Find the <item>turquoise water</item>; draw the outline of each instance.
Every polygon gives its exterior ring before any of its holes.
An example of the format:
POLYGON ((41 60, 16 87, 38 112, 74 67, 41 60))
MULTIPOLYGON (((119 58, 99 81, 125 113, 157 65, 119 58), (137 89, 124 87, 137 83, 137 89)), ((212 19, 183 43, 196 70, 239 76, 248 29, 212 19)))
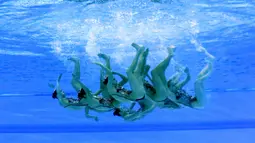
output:
POLYGON ((213 0, 207 1, 199 0, 180 0, 166 1, 162 3, 153 3, 148 0, 118 0, 101 3, 89 1, 83 3, 57 0, 10 0, 0 2, 0 141, 10 143, 20 142, 29 143, 35 142, 39 143, 60 141, 64 143, 107 142, 111 143, 146 142, 180 143, 185 142, 194 143, 215 143, 228 142, 237 143, 241 142, 252 143, 254 139, 255 117, 254 105, 255 79, 254 41, 255 37, 255 4, 254 0, 246 1, 242 0, 228 1, 213 0), (99 116, 99 123, 85 118, 84 111, 78 111, 68 110, 60 107, 57 101, 51 98, 52 90, 48 86, 48 82, 55 82, 60 72, 64 74, 60 86, 70 95, 76 95, 70 84, 73 65, 65 59, 74 55, 81 58, 82 74, 82 81, 95 92, 99 86, 99 68, 91 63, 98 60, 97 53, 102 52, 110 55, 113 69, 124 73, 135 53, 134 49, 129 45, 133 42, 144 45, 150 49, 148 63, 154 68, 166 55, 166 46, 174 45, 177 49, 172 65, 168 69, 166 75, 170 77, 173 72, 173 64, 179 63, 190 68, 192 78, 190 83, 184 88, 193 94, 193 85, 196 76, 205 64, 205 55, 198 51, 203 48, 216 57, 213 73, 204 85, 209 99, 205 109, 201 110, 190 109, 172 110, 161 110, 157 109, 143 119, 133 123, 128 123, 119 118, 112 116, 112 113, 95 114, 99 116))

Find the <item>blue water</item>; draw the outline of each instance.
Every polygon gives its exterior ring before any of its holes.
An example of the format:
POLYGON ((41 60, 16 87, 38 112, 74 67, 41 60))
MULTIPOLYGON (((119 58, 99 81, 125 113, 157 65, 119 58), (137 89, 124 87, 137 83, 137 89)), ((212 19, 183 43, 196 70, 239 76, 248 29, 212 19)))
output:
POLYGON ((234 0, 230 1, 212 0, 175 0, 171 2, 166 0, 162 3, 153 3, 148 0, 118 0, 101 3, 91 1, 82 3, 58 0, 10 0, 8 1, 0 1, 0 131, 0 142, 13 143, 19 142, 23 143, 49 143, 58 141, 62 143, 108 142, 113 143, 117 142, 126 143, 160 142, 165 143, 219 143, 228 142, 237 143, 241 142, 254 143, 255 125, 255 62, 254 58, 255 54, 255 0, 234 0), (173 63, 179 63, 190 68, 192 75, 192 81, 184 88, 193 94, 193 84, 196 76, 205 64, 205 55, 198 50, 203 48, 216 57, 213 73, 205 84, 206 92, 209 99, 205 108, 201 110, 190 109, 172 110, 161 110, 157 109, 143 119, 132 123, 125 122, 121 118, 113 117, 111 113, 95 114, 99 116, 99 122, 86 119, 83 111, 68 110, 60 107, 56 100, 51 99, 52 90, 48 86, 48 82, 55 82, 60 72, 64 74, 60 85, 66 93, 76 96, 70 84, 73 65, 65 59, 74 55, 81 58, 82 74, 82 81, 95 92, 99 86, 99 68, 91 63, 98 60, 97 53, 102 52, 110 55, 113 69, 124 74, 136 51, 129 45, 133 42, 144 45, 150 49, 150 54, 147 62, 154 68, 166 55, 166 47, 172 45, 176 46, 177 50, 173 61, 166 74, 169 78, 173 72, 173 63))

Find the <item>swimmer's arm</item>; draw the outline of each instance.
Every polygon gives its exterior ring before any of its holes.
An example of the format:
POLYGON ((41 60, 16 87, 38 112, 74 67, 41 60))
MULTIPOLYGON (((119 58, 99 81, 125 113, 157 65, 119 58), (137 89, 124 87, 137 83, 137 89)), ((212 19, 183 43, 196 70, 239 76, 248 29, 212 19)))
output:
POLYGON ((62 104, 64 100, 64 108, 70 107, 71 106, 75 106, 73 107, 77 106, 81 106, 79 107, 83 106, 87 106, 89 104, 80 103, 82 102, 74 103, 69 103, 68 99, 64 99, 62 102, 62 104))
POLYGON ((87 118, 91 118, 95 120, 96 121, 98 121, 98 117, 96 116, 89 115, 89 107, 87 105, 85 108, 85 115, 87 118))
POLYGON ((148 73, 150 69, 150 66, 148 65, 146 65, 144 69, 144 74, 143 72, 144 78, 147 77, 150 81, 152 84, 152 79, 149 75, 148 73))
POLYGON ((103 69, 100 69, 100 88, 103 88, 104 83, 103 85, 104 78, 103 73, 103 69))
POLYGON ((152 80, 152 78, 148 75, 146 75, 148 79, 149 79, 151 83, 153 83, 152 80))
POLYGON ((128 82, 128 78, 122 74, 121 74, 117 72, 112 72, 112 74, 117 74, 115 75, 121 76, 119 77, 123 80, 119 82, 119 86, 123 86, 124 85, 128 82))
POLYGON ((184 71, 187 75, 186 79, 185 79, 179 83, 177 84, 177 88, 181 89, 182 87, 183 89, 183 85, 184 86, 189 82, 191 78, 190 73, 188 68, 186 67, 184 71))
POLYGON ((49 87, 54 89, 55 87, 53 84, 49 83, 48 84, 49 87))

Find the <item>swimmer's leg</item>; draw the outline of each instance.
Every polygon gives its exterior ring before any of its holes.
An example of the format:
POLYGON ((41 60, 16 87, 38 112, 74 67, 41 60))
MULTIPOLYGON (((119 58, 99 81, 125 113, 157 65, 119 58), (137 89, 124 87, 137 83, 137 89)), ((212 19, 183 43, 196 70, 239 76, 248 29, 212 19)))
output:
POLYGON ((143 79, 145 79, 147 77, 152 84, 152 80, 148 73, 149 73, 150 67, 149 65, 146 65, 144 69, 143 76, 144 76, 143 79))
MULTIPOLYGON (((207 62, 212 64, 215 58, 215 57, 208 52, 205 48, 201 48, 201 51, 204 52, 207 57, 206 61, 207 59, 207 62)), ((207 74, 208 71, 211 71, 210 68, 206 68, 206 66, 200 73, 197 78, 198 78, 198 79, 207 74)))
POLYGON ((143 46, 141 46, 135 43, 132 43, 131 46, 132 46, 137 50, 135 51, 139 51, 139 49, 145 49, 145 47, 143 46))
POLYGON ((136 69, 139 58, 142 53, 144 49, 144 47, 139 49, 138 50, 136 53, 135 57, 132 62, 130 66, 128 67, 127 72, 128 75, 132 74, 135 70, 136 69))
POLYGON ((191 78, 190 74, 189 69, 187 66, 184 71, 187 75, 185 79, 177 84, 176 86, 178 89, 182 89, 190 80, 191 78))
POLYGON ((165 71, 170 62, 170 61, 173 56, 173 49, 169 47, 168 49, 169 53, 166 59, 160 63, 157 67, 152 70, 151 73, 153 84, 156 90, 156 97, 154 98, 158 98, 162 99, 167 97, 174 101, 176 100, 176 98, 175 96, 170 90, 167 86, 167 81, 165 75, 165 71))
MULTIPOLYGON (((99 52, 98 57, 103 59, 105 62, 105 66, 109 69, 111 69, 110 64, 110 57, 105 54, 100 53, 99 52)), ((102 68, 100 71, 100 89, 103 89, 104 87, 104 81, 106 77, 108 77, 107 73, 106 75, 105 72, 102 68)))
POLYGON ((108 79, 107 88, 109 93, 112 94, 110 93, 115 93, 115 88, 113 86, 113 76, 112 71, 105 66, 101 63, 97 62, 95 62, 93 63, 101 67, 103 71, 104 69, 105 71, 108 75, 108 79))
MULTIPOLYGON (((149 49, 146 49, 145 53, 144 51, 143 54, 140 55, 139 59, 138 64, 140 60, 140 65, 139 63, 138 65, 137 69, 141 70, 142 73, 140 74, 148 73, 148 71, 145 71, 150 69, 150 66, 149 69, 145 69, 148 68, 148 65, 146 65, 147 56, 148 56, 149 49)), ((130 44, 137 50, 135 51, 139 51, 141 49, 145 49, 145 47, 143 46, 141 46, 135 43, 130 44)))
POLYGON ((174 54, 174 49, 170 47, 168 47, 168 54, 167 58, 160 63, 157 67, 153 69, 151 73, 154 77, 154 79, 156 74, 157 78, 159 77, 163 83, 163 84, 167 85, 167 81, 165 75, 165 71, 169 65, 172 58, 174 54))
POLYGON ((87 105, 85 108, 85 115, 87 118, 91 118, 95 120, 96 121, 98 121, 98 117, 97 116, 93 116, 89 115, 89 107, 87 105))
POLYGON ((56 88, 57 92, 58 92, 62 91, 60 87, 60 81, 62 77, 63 74, 60 74, 58 77, 56 84, 56 88))
POLYGON ((150 66, 149 65, 145 65, 143 73, 143 74, 145 78, 148 74, 150 69, 150 66))
POLYGON ((76 80, 80 80, 80 61, 77 59, 72 57, 72 58, 67 59, 73 62, 74 62, 75 66, 74 64, 74 69, 72 75, 72 77, 76 79, 76 80))
POLYGON ((137 74, 140 75, 143 77, 145 76, 143 75, 144 73, 146 62, 149 51, 149 49, 147 49, 140 55, 137 65, 137 69, 136 67, 135 73, 139 73, 137 74))
MULTIPOLYGON (((107 89, 109 93, 114 99, 119 101, 118 98, 120 97, 115 96, 116 94, 116 89, 113 85, 113 75, 112 71, 100 63, 98 62, 93 63, 99 66, 104 70, 105 70, 108 75, 108 78, 107 89)), ((117 102, 116 101, 117 104, 116 105, 119 103, 117 102)))
POLYGON ((110 62, 110 57, 108 55, 101 53, 100 54, 99 52, 98 57, 104 59, 106 63, 106 67, 109 69, 111 69, 110 62))
POLYGON ((68 60, 72 61, 73 63, 74 61, 74 70, 73 70, 71 83, 72 87, 77 91, 75 92, 79 92, 81 89, 82 88, 80 80, 80 63, 78 59, 74 58, 69 58, 68 60))
POLYGON ((78 59, 74 58, 71 58, 67 60, 73 61, 75 65, 74 67, 74 71, 73 71, 71 83, 73 88, 75 89, 78 94, 82 88, 87 92, 91 91, 89 90, 90 89, 86 87, 80 80, 80 63, 78 59))
POLYGON ((212 71, 212 61, 209 61, 207 65, 202 70, 199 74, 194 84, 195 95, 195 99, 192 103, 192 107, 197 108, 204 107, 204 106, 206 103, 207 98, 206 97, 204 88, 204 84, 203 83, 205 79, 209 76, 212 71))

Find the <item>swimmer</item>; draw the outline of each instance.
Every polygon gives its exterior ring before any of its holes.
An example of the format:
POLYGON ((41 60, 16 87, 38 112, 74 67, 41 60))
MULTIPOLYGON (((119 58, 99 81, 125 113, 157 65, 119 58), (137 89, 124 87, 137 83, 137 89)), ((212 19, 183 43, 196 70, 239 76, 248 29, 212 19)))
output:
MULTIPOLYGON (((180 106, 175 102, 176 100, 174 93, 169 89, 167 85, 167 81, 165 77, 165 71, 169 64, 172 57, 173 57, 174 53, 174 47, 168 47, 168 55, 166 59, 164 60, 151 71, 152 78, 148 74, 150 67, 150 66, 145 64, 143 65, 144 67, 143 75, 144 77, 146 76, 148 77, 152 84, 151 84, 144 78, 143 83, 143 85, 146 91, 146 94, 155 102, 158 107, 163 108, 174 108, 172 109, 180 108, 180 106)), ((136 45, 137 48, 140 48, 140 46, 136 45)))
POLYGON ((111 97, 118 101, 123 103, 124 102, 131 103, 133 102, 125 98, 122 98, 129 94, 129 91, 122 88, 123 85, 127 83, 128 79, 124 75, 120 74, 119 74, 122 79, 123 80, 119 83, 117 83, 117 82, 113 75, 119 73, 113 72, 112 71, 110 65, 110 57, 104 54, 101 53, 97 55, 99 56, 99 57, 104 59, 106 61, 106 65, 102 65, 101 63, 96 62, 97 65, 101 66, 100 75, 100 80, 104 82, 100 83, 100 89, 105 89, 102 91, 106 91, 102 94, 104 95, 102 96, 111 97), (106 76, 105 78, 102 76, 104 71, 106 76), (111 71, 112 72, 107 72, 107 71, 111 71), (105 68, 107 69, 104 69, 105 68))
MULTIPOLYGON (((72 98, 67 98, 65 94, 61 88, 60 87, 60 82, 62 75, 63 74, 60 74, 56 83, 56 87, 54 87, 54 85, 49 83, 48 85, 50 85, 48 86, 54 89, 53 95, 52 93, 52 98, 54 99, 58 99, 60 105, 64 107, 68 106, 71 103, 76 103, 80 102, 76 99, 72 98)), ((74 106, 76 107, 70 106, 67 108, 74 109, 82 109, 82 107, 74 106)))
POLYGON ((173 80, 169 80, 168 82, 168 86, 171 91, 176 95, 177 103, 193 108, 202 108, 205 106, 207 99, 205 93, 204 84, 203 84, 205 79, 207 79, 211 73, 213 68, 213 62, 215 58, 210 54, 203 48, 202 51, 203 52, 207 55, 207 63, 206 65, 201 71, 198 75, 194 85, 195 96, 193 97, 187 93, 186 92, 186 91, 182 89, 188 82, 190 79, 190 75, 188 67, 187 69, 186 67, 184 71, 187 75, 186 79, 180 82, 178 82, 179 77, 177 77, 175 81, 173 80))
MULTIPOLYGON (((127 118, 135 118, 137 119, 142 117, 153 110, 155 107, 155 103, 149 98, 151 97, 146 96, 146 92, 143 85, 144 77, 144 66, 142 66, 146 64, 146 59, 148 55, 149 50, 142 46, 140 47, 135 46, 138 45, 134 43, 131 45, 135 48, 137 52, 135 57, 130 67, 126 71, 131 89, 133 90, 129 92, 128 91, 128 95, 124 94, 125 95, 118 94, 115 96, 119 96, 117 100, 128 101, 138 102, 140 106, 140 108, 137 112, 127 115, 127 118)), ((100 63, 94 63, 100 66, 109 74, 108 81, 108 89, 112 90, 112 84, 113 78, 111 70, 104 66, 100 63)), ((134 107, 130 107, 131 110, 134 107)))
MULTIPOLYGON (((62 74, 59 75, 57 82, 56 87, 52 95, 52 98, 57 99, 58 99, 59 102, 61 106, 65 107, 63 108, 76 109, 84 109, 85 107, 85 114, 87 118, 92 118, 97 121, 98 121, 98 117, 89 115, 89 110, 93 110, 99 112, 105 112, 111 110, 108 108, 107 110, 103 108, 102 110, 101 106, 91 108, 91 103, 87 104, 89 103, 85 100, 81 100, 81 96, 84 96, 85 89, 84 91, 82 88, 78 95, 78 98, 80 99, 68 98, 66 97, 64 92, 61 89, 59 85, 62 74)), ((50 84, 48 85, 52 88, 54 88, 54 85, 50 84)))
MULTIPOLYGON (((112 90, 111 95, 107 87, 109 79, 107 72, 106 74, 102 68, 100 71, 100 90, 103 98, 105 99, 112 100, 112 103, 114 107, 119 108, 121 102, 115 99, 115 94, 117 94, 118 89, 122 88, 122 86, 126 84, 128 81, 127 77, 121 74, 116 72, 112 72, 113 76, 114 74, 120 76, 121 80, 122 79, 119 83, 114 77, 110 77, 113 78, 112 86, 110 86, 111 89, 114 88, 116 89, 110 90, 111 92, 112 90), (112 91, 116 91, 115 93, 112 91)), ((104 59, 105 63, 106 62, 105 66, 109 69, 111 70, 110 61, 110 57, 104 54, 100 53, 99 52, 98 57, 104 59)))
MULTIPOLYGON (((186 73, 186 77, 183 81, 179 82, 181 75, 180 67, 177 67, 178 72, 168 80, 167 85, 167 86, 172 93, 174 93, 176 100, 175 99, 173 103, 173 100, 169 99, 165 100, 163 103, 159 104, 159 103, 161 103, 156 100, 155 99, 157 95, 156 89, 147 81, 143 82, 147 90, 147 94, 158 103, 159 107, 162 108, 169 108, 176 109, 184 107, 181 105, 187 106, 193 108, 200 108, 204 107, 206 101, 206 97, 204 92, 203 81, 209 76, 212 71, 212 63, 214 59, 214 57, 208 53, 205 49, 201 50, 206 54, 208 58, 207 62, 208 62, 204 69, 200 72, 194 85, 195 89, 195 97, 193 97, 186 92, 186 91, 182 89, 190 80, 191 78, 189 71, 187 67, 184 69, 184 73, 186 73)), ((153 82, 153 79, 152 79, 147 75, 151 82, 153 82)))
POLYGON ((98 121, 98 117, 89 115, 89 110, 92 110, 98 112, 106 112, 114 110, 114 108, 112 105, 112 101, 110 100, 105 99, 98 96, 101 92, 101 90, 100 90, 93 94, 92 93, 80 80, 80 63, 78 59, 74 58, 67 59, 75 63, 74 70, 72 74, 72 79, 71 83, 73 87, 77 92, 78 93, 79 103, 68 104, 70 105, 68 106, 85 106, 85 114, 87 118, 92 118, 98 121))
POLYGON ((179 66, 181 65, 177 65, 176 68, 176 73, 168 80, 167 85, 170 89, 171 91, 175 91, 176 89, 180 89, 182 88, 190 81, 191 77, 189 70, 188 66, 187 68, 186 66, 182 72, 181 68, 183 68, 179 66), (183 81, 179 82, 180 79, 183 72, 186 74, 186 77, 183 81))
MULTIPOLYGON (((101 69, 100 72, 100 90, 101 88, 103 98, 107 99, 111 99, 112 101, 113 106, 116 108, 113 114, 115 116, 119 116, 123 118, 124 120, 128 121, 132 121, 136 120, 137 117, 133 116, 132 117, 128 116, 133 113, 135 112, 132 110, 136 103, 125 98, 122 97, 124 96, 128 96, 128 94, 132 91, 127 90, 121 86, 125 85, 128 81, 127 77, 119 73, 113 71, 111 74, 106 74, 108 73, 104 71, 106 70, 101 69), (131 104, 128 111, 128 109, 120 108, 120 105, 122 102, 127 103, 131 103, 131 104), (115 74, 120 76, 122 80, 118 83, 116 79, 112 76, 115 74), (109 79, 110 77, 110 81, 109 83, 109 79)), ((98 57, 104 59, 105 63, 106 61, 105 67, 106 67, 110 70, 111 70, 110 61, 110 57, 105 54, 99 52, 98 57)))

